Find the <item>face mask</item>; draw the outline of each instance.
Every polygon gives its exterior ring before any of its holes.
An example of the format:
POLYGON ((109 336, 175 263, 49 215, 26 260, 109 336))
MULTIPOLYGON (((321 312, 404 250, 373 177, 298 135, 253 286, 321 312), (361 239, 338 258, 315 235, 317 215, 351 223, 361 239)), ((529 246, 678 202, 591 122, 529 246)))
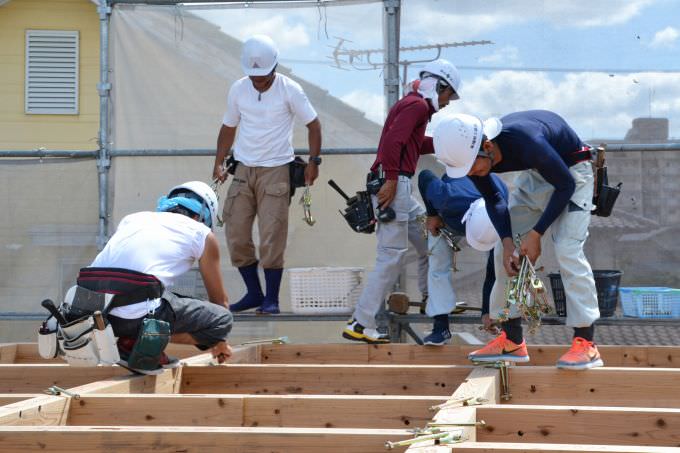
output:
POLYGON ((426 77, 420 80, 417 88, 417 92, 422 95, 426 99, 430 99, 432 105, 435 111, 439 111, 439 102, 438 100, 439 96, 437 92, 437 85, 438 79, 434 77, 426 77))

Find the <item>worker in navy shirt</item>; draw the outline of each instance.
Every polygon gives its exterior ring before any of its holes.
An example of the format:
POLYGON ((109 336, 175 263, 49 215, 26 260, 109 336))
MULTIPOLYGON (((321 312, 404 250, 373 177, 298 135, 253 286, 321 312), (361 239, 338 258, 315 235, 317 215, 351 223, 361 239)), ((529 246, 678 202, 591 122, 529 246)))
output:
POLYGON ((376 158, 369 175, 372 181, 377 180, 381 185, 377 194, 372 196, 374 207, 394 213, 393 220, 379 221, 377 231, 377 254, 374 270, 369 274, 352 316, 343 331, 342 336, 350 340, 371 343, 389 343, 389 336, 377 330, 375 316, 383 305, 388 292, 392 290, 398 278, 410 242, 417 251, 419 266, 419 286, 424 298, 427 292, 427 245, 416 218, 426 212, 412 195, 411 178, 414 174, 420 154, 433 153, 432 137, 425 137, 425 129, 433 114, 448 104, 450 100, 458 99, 460 77, 454 65, 442 58, 428 63, 420 73, 420 78, 406 95, 392 106, 385 122, 380 139, 376 158))
MULTIPOLYGON (((425 345, 437 346, 447 344, 451 338, 448 316, 457 304, 453 283, 453 252, 446 242, 439 237, 439 230, 444 226, 456 236, 465 236, 470 246, 482 252, 489 252, 482 294, 482 318, 485 328, 494 333, 495 327, 489 316, 489 298, 495 279, 492 250, 499 238, 487 214, 484 200, 469 177, 453 179, 444 174, 440 180, 431 170, 424 170, 419 174, 418 185, 427 213, 428 246, 429 252, 428 283, 429 297, 426 309, 427 315, 433 319, 433 330, 423 340, 425 345)), ((501 190, 506 200, 508 192, 505 184, 497 175, 491 175, 495 183, 501 190)))
MULTIPOLYGON (((541 239, 549 228, 565 289, 567 308, 567 325, 574 328, 572 347, 558 360, 557 367, 571 369, 585 369, 604 365, 593 341, 594 331, 593 323, 599 318, 597 295, 592 270, 583 251, 591 215, 593 191, 593 179, 590 151, 564 119, 554 113, 542 109, 509 114, 500 119, 492 118, 483 122, 479 118, 468 115, 451 115, 437 126, 433 137, 436 156, 447 165, 447 174, 452 177, 469 176, 485 199, 489 215, 502 241, 502 247, 497 247, 495 253, 496 280, 490 300, 490 316, 496 318, 505 307, 504 290, 508 276, 517 275, 520 254, 535 262, 541 253, 541 239), (507 204, 500 194, 500 189, 489 173, 520 171, 507 204), (523 237, 517 254, 513 240, 516 235, 523 237)), ((508 321, 502 323, 503 333, 485 347, 470 354, 471 359, 477 361, 503 360, 525 362, 529 360, 518 311, 512 305, 508 321)))

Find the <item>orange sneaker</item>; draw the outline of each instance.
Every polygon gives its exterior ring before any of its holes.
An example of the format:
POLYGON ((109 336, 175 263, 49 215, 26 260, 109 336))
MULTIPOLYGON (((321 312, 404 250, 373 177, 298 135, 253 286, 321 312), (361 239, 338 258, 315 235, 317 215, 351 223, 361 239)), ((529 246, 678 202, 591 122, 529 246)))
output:
POLYGON ((468 359, 474 362, 495 362, 499 361, 522 362, 527 362, 530 360, 525 341, 518 345, 507 339, 506 332, 502 332, 498 336, 481 349, 474 351, 468 355, 468 359))
POLYGON ((557 362, 557 368, 576 370, 582 370, 597 367, 601 367, 604 365, 596 345, 592 342, 580 337, 575 337, 571 347, 557 362))

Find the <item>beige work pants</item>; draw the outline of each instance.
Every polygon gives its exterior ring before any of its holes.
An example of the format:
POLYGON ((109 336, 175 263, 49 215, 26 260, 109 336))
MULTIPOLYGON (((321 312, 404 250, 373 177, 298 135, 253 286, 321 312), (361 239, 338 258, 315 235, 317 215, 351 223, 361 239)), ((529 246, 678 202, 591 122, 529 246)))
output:
POLYGON ((248 266, 258 261, 252 236, 252 228, 257 215, 260 236, 259 253, 259 262, 263 269, 280 269, 284 267, 284 255, 287 239, 290 180, 288 164, 275 167, 249 167, 239 163, 237 167, 224 204, 223 211, 226 238, 232 264, 236 267, 248 266))
MULTIPOLYGON (((575 181, 576 187, 568 205, 547 231, 542 240, 543 247, 548 235, 552 239, 566 295, 567 316, 566 325, 573 327, 587 327, 600 317, 595 284, 591 267, 584 253, 583 248, 588 235, 588 228, 590 223, 593 191, 593 174, 590 162, 582 162, 568 168, 575 181)), ((532 229, 542 214, 554 190, 553 186, 542 178, 536 170, 528 170, 520 173, 514 182, 515 190, 510 194, 509 207, 513 234, 525 235, 532 229)), ((490 317, 495 320, 506 305, 505 296, 505 288, 508 277, 503 265, 503 247, 499 244, 495 249, 494 257, 496 278, 490 298, 490 317)), ((509 315, 510 319, 520 316, 514 305, 509 315)))

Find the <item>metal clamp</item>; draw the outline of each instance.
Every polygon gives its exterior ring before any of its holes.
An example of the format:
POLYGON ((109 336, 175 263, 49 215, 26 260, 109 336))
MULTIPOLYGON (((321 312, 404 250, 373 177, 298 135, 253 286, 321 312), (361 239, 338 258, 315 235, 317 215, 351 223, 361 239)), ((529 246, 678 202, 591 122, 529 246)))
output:
POLYGON ((449 444, 462 442, 462 432, 460 431, 453 432, 447 431, 442 431, 440 432, 434 432, 430 434, 420 435, 416 434, 417 437, 410 439, 395 442, 387 441, 385 444, 385 448, 389 450, 399 447, 408 446, 418 443, 432 440, 437 444, 449 444))
POLYGON ((313 226, 316 222, 311 213, 311 196, 310 189, 309 185, 306 185, 303 193, 298 203, 303 207, 304 216, 303 220, 310 226, 313 226))
POLYGON ((513 397, 510 391, 509 378, 508 368, 510 363, 506 361, 488 362, 476 362, 472 361, 475 366, 482 366, 488 368, 495 368, 500 370, 501 382, 501 397, 504 401, 508 401, 513 397))
POLYGON ((484 398, 470 396, 472 397, 464 397, 452 399, 444 403, 430 407, 429 410, 433 412, 443 409, 454 407, 463 407, 480 405, 484 403, 488 402, 488 400, 484 398))
POLYGON ((80 399, 80 395, 76 393, 74 393, 62 388, 55 385, 49 387, 43 392, 49 395, 57 396, 66 395, 75 399, 80 399))
POLYGON ((252 340, 240 343, 240 346, 258 344, 288 344, 289 340, 287 336, 282 336, 282 337, 270 339, 260 339, 252 340))

